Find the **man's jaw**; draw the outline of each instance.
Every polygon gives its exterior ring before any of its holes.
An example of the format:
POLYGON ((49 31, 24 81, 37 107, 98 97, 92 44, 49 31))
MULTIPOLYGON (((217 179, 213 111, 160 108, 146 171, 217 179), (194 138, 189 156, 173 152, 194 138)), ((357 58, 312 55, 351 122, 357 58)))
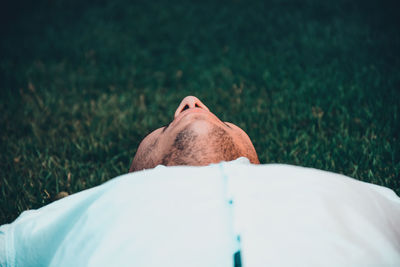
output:
POLYGON ((176 127, 180 122, 181 121, 186 120, 191 118, 189 117, 196 116, 197 118, 198 119, 204 119, 206 120, 211 117, 218 119, 214 114, 208 111, 201 108, 192 108, 184 111, 179 114, 166 128, 171 127, 176 127))

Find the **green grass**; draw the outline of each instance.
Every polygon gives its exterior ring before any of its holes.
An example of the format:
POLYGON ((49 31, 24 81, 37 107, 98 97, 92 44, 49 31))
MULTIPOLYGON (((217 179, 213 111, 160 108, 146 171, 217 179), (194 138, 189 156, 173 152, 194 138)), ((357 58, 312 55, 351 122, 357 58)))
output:
POLYGON ((342 173, 360 180, 386 186, 400 193, 400 119, 400 41, 398 7, 391 1, 294 1, 183 1, 98 1, 94 4, 87 1, 57 1, 41 0, 31 4, 14 5, 4 9, 1 17, 0 92, 0 224, 13 221, 23 210, 40 207, 51 202, 59 191, 74 193, 100 184, 116 176, 127 172, 139 142, 150 131, 170 121, 179 102, 185 95, 196 95, 218 116, 245 129, 253 141, 262 163, 278 162, 306 166, 342 173))

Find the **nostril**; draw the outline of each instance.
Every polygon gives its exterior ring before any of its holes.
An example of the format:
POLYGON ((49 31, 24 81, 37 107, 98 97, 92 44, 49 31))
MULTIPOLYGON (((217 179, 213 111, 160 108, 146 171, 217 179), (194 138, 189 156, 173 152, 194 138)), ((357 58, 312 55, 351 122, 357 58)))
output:
POLYGON ((184 98, 179 105, 174 114, 174 118, 175 118, 180 115, 179 114, 188 109, 195 108, 199 108, 209 111, 209 109, 197 98, 193 96, 188 96, 184 98))

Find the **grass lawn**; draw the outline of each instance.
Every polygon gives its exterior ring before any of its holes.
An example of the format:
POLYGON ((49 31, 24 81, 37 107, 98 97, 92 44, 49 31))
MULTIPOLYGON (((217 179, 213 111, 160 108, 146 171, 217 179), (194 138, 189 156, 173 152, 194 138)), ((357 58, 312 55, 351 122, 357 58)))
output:
POLYGON ((170 121, 179 102, 185 95, 196 95, 221 119, 235 123, 244 129, 252 139, 262 163, 285 163, 312 167, 344 174, 365 181, 389 187, 400 195, 400 37, 398 9, 395 1, 347 0, 328 1, 310 0, 230 1, 109 1, 39 0, 35 1, 16 1, 2 9, 0 19, 0 224, 11 222, 24 210, 38 208, 51 202, 60 191, 74 193, 100 184, 116 176, 127 172, 139 142, 150 131, 170 121))

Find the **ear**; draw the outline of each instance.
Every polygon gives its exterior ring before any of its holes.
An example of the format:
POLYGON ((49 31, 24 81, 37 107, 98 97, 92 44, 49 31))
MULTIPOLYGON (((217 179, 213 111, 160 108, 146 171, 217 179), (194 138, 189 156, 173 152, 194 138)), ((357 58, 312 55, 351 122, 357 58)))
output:
POLYGON ((250 159, 250 162, 253 164, 260 164, 257 154, 255 157, 250 159))
POLYGON ((136 171, 135 170, 134 160, 132 160, 132 163, 129 170, 129 173, 132 172, 136 171))
POLYGON ((139 164, 140 160, 139 158, 138 160, 138 156, 137 153, 136 153, 132 161, 129 171, 129 173, 132 172, 138 171, 141 166, 141 164, 139 164))

